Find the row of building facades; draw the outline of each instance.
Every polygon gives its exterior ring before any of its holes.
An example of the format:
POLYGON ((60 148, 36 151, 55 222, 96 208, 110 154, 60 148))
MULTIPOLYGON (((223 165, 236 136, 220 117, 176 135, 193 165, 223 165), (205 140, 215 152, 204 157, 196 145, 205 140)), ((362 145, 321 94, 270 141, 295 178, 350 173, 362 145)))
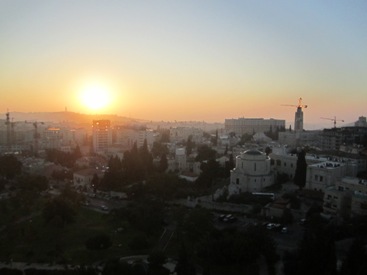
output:
MULTIPOLYGON (((168 170, 176 171, 189 180, 194 180, 200 173, 200 163, 195 160, 195 152, 189 155, 183 145, 189 138, 198 145, 203 144, 211 146, 217 151, 219 156, 217 161, 224 165, 231 153, 235 158, 235 167, 231 172, 230 182, 227 188, 229 195, 238 194, 244 192, 261 192, 267 187, 275 183, 277 174, 286 174, 290 179, 294 177, 298 155, 290 153, 290 148, 309 146, 328 153, 307 155, 307 175, 305 189, 316 191, 324 194, 324 210, 326 214, 341 215, 354 215, 367 214, 366 204, 367 196, 367 189, 365 181, 358 179, 357 174, 366 171, 366 156, 360 154, 366 141, 367 133, 366 117, 360 117, 354 126, 328 129, 317 131, 304 131, 300 129, 290 131, 285 129, 285 121, 273 119, 227 119, 224 126, 224 130, 219 132, 218 141, 215 147, 205 136, 202 129, 191 127, 177 127, 169 129, 169 140, 166 144, 169 150, 168 163, 168 170), (243 134, 253 135, 253 140, 256 144, 247 148, 236 145, 243 134), (263 132, 279 131, 279 141, 273 143, 263 132), (263 152, 266 147, 271 147, 272 152, 269 156, 263 152)), ((86 149, 84 153, 92 152, 99 155, 110 156, 116 155, 122 157, 124 151, 131 149, 136 144, 140 148, 145 142, 150 150, 159 137, 157 131, 139 126, 130 127, 114 125, 108 120, 94 120, 88 127, 70 127, 50 124, 19 122, 9 126, 4 123, 0 130, 0 148, 2 153, 11 151, 57 149, 69 151, 77 145, 86 149)))

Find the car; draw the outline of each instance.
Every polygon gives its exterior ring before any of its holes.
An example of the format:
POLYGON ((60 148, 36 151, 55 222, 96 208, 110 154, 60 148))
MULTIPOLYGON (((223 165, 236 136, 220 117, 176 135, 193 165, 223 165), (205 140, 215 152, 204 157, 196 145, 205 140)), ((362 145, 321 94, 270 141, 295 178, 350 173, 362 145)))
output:
POLYGON ((107 211, 108 209, 109 208, 105 205, 102 205, 101 208, 101 210, 107 211))
POLYGON ((275 225, 272 223, 268 223, 266 226, 267 229, 270 230, 274 229, 275 225))
POLYGON ((288 232, 288 228, 286 227, 282 227, 281 232, 283 234, 287 234, 288 232))

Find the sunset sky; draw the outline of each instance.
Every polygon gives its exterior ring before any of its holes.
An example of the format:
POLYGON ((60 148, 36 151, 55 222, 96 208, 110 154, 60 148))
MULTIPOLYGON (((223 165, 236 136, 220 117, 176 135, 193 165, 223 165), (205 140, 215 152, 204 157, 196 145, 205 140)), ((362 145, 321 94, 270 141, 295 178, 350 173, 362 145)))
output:
POLYGON ((13 112, 63 111, 66 106, 69 111, 84 113, 106 113, 152 120, 203 120, 211 122, 224 122, 224 118, 255 117, 286 119, 288 124, 293 123, 295 109, 281 104, 297 104, 300 96, 308 107, 305 111, 305 123, 311 125, 325 124, 333 126, 332 121, 325 121, 319 117, 336 117, 352 123, 360 116, 367 116, 367 1, 310 0, 306 1, 194 0, 139 1, 107 0, 22 0, 0 0, 0 113, 13 112), (86 107, 85 91, 87 86, 109 95, 105 107, 93 109, 86 107))

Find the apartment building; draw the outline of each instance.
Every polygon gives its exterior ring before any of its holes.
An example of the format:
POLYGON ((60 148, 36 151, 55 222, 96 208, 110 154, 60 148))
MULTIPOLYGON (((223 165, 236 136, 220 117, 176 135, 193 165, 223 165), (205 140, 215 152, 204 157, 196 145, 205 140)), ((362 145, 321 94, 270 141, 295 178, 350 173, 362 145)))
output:
POLYGON ((100 153, 104 154, 108 152, 108 148, 112 143, 112 137, 111 124, 109 120, 93 120, 92 130, 93 150, 96 153, 100 153))
POLYGON ((285 129, 285 120, 281 120, 270 118, 272 119, 256 118, 240 118, 236 119, 225 119, 225 132, 228 133, 234 132, 237 136, 241 136, 244 134, 251 134, 264 132, 271 131, 269 130, 275 131, 278 129, 285 129))
POLYGON ((367 215, 367 181, 365 180, 354 177, 344 177, 337 181, 334 186, 331 186, 325 189, 324 198, 323 208, 325 214, 329 214, 342 217, 358 216, 363 215, 367 215))

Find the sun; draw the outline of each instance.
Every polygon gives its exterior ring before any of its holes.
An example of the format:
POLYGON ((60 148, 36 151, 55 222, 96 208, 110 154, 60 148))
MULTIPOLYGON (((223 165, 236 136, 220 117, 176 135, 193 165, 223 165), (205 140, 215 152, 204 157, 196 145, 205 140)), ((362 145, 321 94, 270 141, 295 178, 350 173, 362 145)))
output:
POLYGON ((84 106, 93 111, 95 111, 103 109, 107 107, 111 102, 111 95, 109 89, 101 84, 97 83, 92 83, 94 84, 90 84, 86 85, 82 88, 80 96, 81 102, 84 106))

